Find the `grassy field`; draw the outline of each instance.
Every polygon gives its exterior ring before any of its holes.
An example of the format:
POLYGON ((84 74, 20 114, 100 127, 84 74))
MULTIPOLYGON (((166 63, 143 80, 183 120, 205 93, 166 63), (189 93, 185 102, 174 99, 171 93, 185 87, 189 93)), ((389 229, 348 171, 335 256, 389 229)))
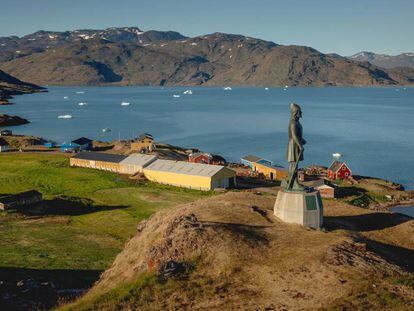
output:
POLYGON ((212 193, 202 192, 157 185, 152 183, 139 184, 124 177, 112 173, 80 168, 70 168, 68 158, 64 155, 40 154, 0 154, 0 194, 9 194, 34 189, 42 193, 45 201, 38 206, 19 212, 1 212, 0 217, 0 278, 7 278, 25 271, 30 273, 46 275, 52 277, 64 279, 69 275, 72 284, 88 286, 98 276, 99 272, 109 267, 117 253, 122 249, 124 244, 136 231, 137 224, 159 209, 176 204, 192 201, 212 193), (88 271, 97 273, 77 273, 82 271, 88 271))

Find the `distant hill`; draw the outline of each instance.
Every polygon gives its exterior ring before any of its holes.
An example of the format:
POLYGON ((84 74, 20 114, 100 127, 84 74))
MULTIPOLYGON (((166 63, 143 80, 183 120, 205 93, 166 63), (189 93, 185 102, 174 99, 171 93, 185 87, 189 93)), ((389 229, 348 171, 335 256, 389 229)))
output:
POLYGON ((301 46, 284 46, 271 42, 239 35, 217 33, 192 38, 188 38, 176 32, 142 31, 134 26, 126 28, 111 28, 104 30, 79 30, 67 32, 48 32, 42 31, 20 38, 14 37, 0 38, 0 68, 21 79, 44 85, 104 85, 108 84, 123 85, 209 85, 272 86, 360 86, 410 84, 414 84, 414 69, 386 69, 375 66, 367 62, 358 62, 333 54, 323 54, 312 48, 301 46))
POLYGON ((374 65, 384 68, 390 68, 405 67, 414 68, 414 53, 403 53, 399 55, 394 56, 383 54, 378 54, 370 52, 361 52, 349 57, 352 60, 365 62, 369 62, 374 65))
POLYGON ((16 95, 28 93, 32 93, 38 91, 44 90, 44 88, 38 86, 30 83, 24 82, 0 70, 0 105, 9 104, 8 99, 10 99, 12 95, 16 95))

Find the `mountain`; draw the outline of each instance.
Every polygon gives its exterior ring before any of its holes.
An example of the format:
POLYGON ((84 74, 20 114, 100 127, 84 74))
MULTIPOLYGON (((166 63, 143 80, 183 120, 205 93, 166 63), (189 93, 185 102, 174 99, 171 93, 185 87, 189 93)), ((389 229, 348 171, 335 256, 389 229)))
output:
POLYGON ((244 36, 219 33, 189 38, 174 32, 141 31, 137 28, 110 28, 106 30, 82 30, 70 32, 40 32, 20 38, 12 37, 0 39, 0 68, 22 79, 43 85, 199 85, 282 86, 287 85, 310 86, 360 86, 410 84, 414 84, 414 69, 386 69, 377 67, 367 62, 358 62, 333 54, 323 54, 312 48, 301 46, 285 46, 267 41, 244 36), (11 50, 11 41, 17 44, 11 50))
POLYGON ((369 62, 374 65, 384 68, 392 68, 405 67, 414 68, 414 53, 403 53, 399 55, 394 56, 383 54, 378 54, 370 52, 361 52, 349 57, 352 60, 365 62, 369 62))
POLYGON ((10 99, 12 95, 16 95, 35 92, 44 90, 44 88, 38 86, 30 83, 24 82, 0 70, 0 105, 9 104, 8 99, 10 99))
POLYGON ((20 38, 15 36, 5 37, 0 38, 0 62, 9 60, 40 52, 58 47, 68 43, 75 43, 81 41, 96 39, 100 39, 115 42, 132 42, 138 45, 143 45, 155 42, 183 39, 186 37, 176 32, 170 31, 143 31, 136 27, 128 27, 118 28, 114 27, 103 30, 99 30, 87 29, 61 32, 53 31, 40 31, 24 36, 20 38))

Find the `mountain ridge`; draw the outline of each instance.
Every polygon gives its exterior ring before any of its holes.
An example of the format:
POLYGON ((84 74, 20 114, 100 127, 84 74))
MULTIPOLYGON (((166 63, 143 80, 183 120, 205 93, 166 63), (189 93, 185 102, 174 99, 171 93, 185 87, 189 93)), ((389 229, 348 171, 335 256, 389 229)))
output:
POLYGON ((60 32, 59 35, 67 39, 62 40, 55 38, 56 32, 40 32, 22 37, 25 41, 19 46, 20 50, 14 51, 1 45, 11 37, 0 39, 0 68, 21 79, 44 85, 164 85, 168 86, 181 85, 196 85, 219 86, 225 85, 250 86, 363 86, 414 84, 414 68, 385 69, 366 62, 355 61, 333 54, 324 54, 311 47, 291 45, 280 45, 273 42, 235 34, 215 33, 189 38, 175 32, 142 31, 138 28, 109 28, 103 31, 95 30, 80 30, 69 32, 60 32), (39 40, 36 44, 27 42, 40 34, 45 41, 39 40), (138 38, 145 35, 147 41, 138 38), (55 45, 44 45, 54 41, 55 45))
POLYGON ((371 52, 363 51, 365 52, 360 52, 348 57, 348 58, 353 60, 365 62, 366 61, 372 64, 380 67, 389 69, 394 68, 405 67, 414 68, 414 53, 406 52, 408 53, 403 53, 396 55, 379 54, 371 52))

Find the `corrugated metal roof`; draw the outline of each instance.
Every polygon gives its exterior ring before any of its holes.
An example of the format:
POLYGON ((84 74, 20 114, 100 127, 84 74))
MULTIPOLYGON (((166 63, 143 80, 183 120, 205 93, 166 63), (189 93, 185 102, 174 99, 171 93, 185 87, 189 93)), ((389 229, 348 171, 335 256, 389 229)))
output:
POLYGON ((115 163, 119 163, 123 160, 127 158, 127 157, 123 155, 113 154, 94 152, 81 152, 76 155, 72 158, 87 160, 96 161, 108 162, 115 163))
POLYGON ((155 155, 135 154, 131 154, 125 159, 120 162, 122 164, 130 165, 134 165, 143 167, 150 163, 152 163, 158 157, 155 155))
POLYGON ((207 177, 212 177, 220 171, 227 168, 217 165, 212 165, 196 163, 185 162, 183 161, 163 160, 158 159, 147 167, 144 171, 146 170, 150 170, 168 172, 180 174, 200 176, 207 177))
POLYGON ((241 159, 251 162, 256 162, 262 159, 262 158, 252 155, 248 155, 244 157, 241 159))

